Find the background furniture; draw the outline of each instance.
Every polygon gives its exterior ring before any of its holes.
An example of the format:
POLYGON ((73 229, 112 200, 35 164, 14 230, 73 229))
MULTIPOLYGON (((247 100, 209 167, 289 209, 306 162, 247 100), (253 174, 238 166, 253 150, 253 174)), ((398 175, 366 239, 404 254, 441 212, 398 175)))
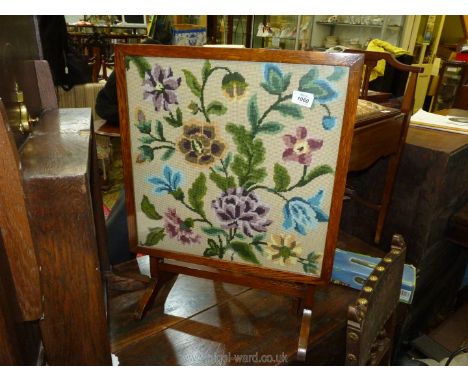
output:
POLYGON ((400 63, 390 53, 365 51, 364 55, 365 59, 365 67, 361 89, 360 98, 366 100, 368 95, 370 73, 379 60, 385 60, 387 66, 392 66, 397 70, 409 73, 409 77, 404 95, 401 104, 400 110, 379 108, 369 113, 360 113, 358 108, 358 115, 353 138, 352 153, 348 172, 361 171, 371 166, 379 158, 389 156, 388 167, 386 172, 382 196, 377 204, 368 202, 351 189, 348 195, 360 203, 377 211, 378 215, 375 231, 374 242, 379 244, 387 214, 403 147, 413 107, 417 78, 422 69, 400 63))
POLYGON ((447 61, 443 64, 436 91, 434 97, 432 108, 432 112, 444 109, 456 108, 461 109, 468 109, 468 62, 447 61))
MULTIPOLYGON (((4 150, 2 160, 16 157, 16 161, 4 162, 2 167, 9 173, 8 182, 1 182, 0 190, 2 203, 8 200, 8 208, 1 207, 0 220, 2 235, 0 242, 1 279, 0 296, 0 341, 2 345, 1 363, 20 365, 42 364, 45 360, 51 365, 111 364, 110 349, 107 328, 104 288, 101 270, 106 270, 105 231, 97 183, 95 148, 91 133, 92 123, 90 109, 58 110, 56 97, 49 68, 45 61, 28 61, 42 56, 36 16, 2 16, 2 22, 0 59, 2 64, 0 96, 6 100, 15 82, 24 90, 24 100, 30 115, 39 119, 31 134, 9 131, 9 140, 2 139, 4 150), (22 219, 5 220, 4 213, 20 212, 22 205, 27 214, 28 224, 22 219), (7 235, 21 221, 21 232, 11 238, 7 235), (14 249, 11 244, 18 243, 22 246, 14 249), (13 185, 22 187, 13 191, 13 185), (29 246, 27 251, 19 249, 29 246)), ((4 139, 8 122, 2 112, 1 130, 4 139)))
MULTIPOLYGON (((449 242, 446 237, 447 224, 451 216, 468 202, 468 169, 466 165, 468 158, 468 137, 464 135, 413 127, 409 127, 386 223, 383 230, 380 248, 390 243, 393 232, 401 232, 412 239, 407 241, 407 262, 416 266, 417 270, 416 290, 413 301, 402 324, 401 339, 406 341, 413 338, 430 325, 435 323, 453 306, 466 266, 466 258, 458 246, 449 242)), ((374 210, 364 209, 353 200, 344 203, 341 227, 344 231, 371 243, 374 237, 368 233, 373 227, 376 216, 374 210)), ((379 160, 374 166, 353 178, 353 187, 362 195, 371 200, 378 200, 381 191, 374 186, 377 181, 383 181, 383 170, 387 164, 385 160, 379 160)), ((402 344, 396 344, 397 349, 402 344)))
POLYGON ((392 345, 395 334, 396 314, 396 308, 399 302, 402 277, 406 251, 406 246, 401 235, 393 235, 391 250, 375 268, 365 283, 356 301, 349 306, 347 332, 346 365, 357 365, 361 366, 370 365, 389 365, 390 363, 392 345))

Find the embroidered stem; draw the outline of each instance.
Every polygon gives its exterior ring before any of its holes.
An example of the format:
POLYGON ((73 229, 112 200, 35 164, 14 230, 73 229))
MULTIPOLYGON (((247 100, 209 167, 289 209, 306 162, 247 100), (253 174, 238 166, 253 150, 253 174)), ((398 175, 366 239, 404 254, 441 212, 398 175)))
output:
POLYGON ((298 187, 302 187, 304 185, 306 173, 307 173, 308 166, 306 165, 304 165, 303 168, 303 172, 301 177, 299 181, 294 185, 290 187, 285 191, 288 192, 298 187))
POLYGON ((259 119, 255 128, 252 132, 253 136, 255 136, 261 131, 260 126, 271 111, 278 105, 288 99, 292 99, 292 94, 286 95, 287 96, 282 96, 280 95, 282 94, 278 95, 278 99, 265 111, 260 119, 259 119))
POLYGON ((288 202, 288 199, 285 197, 279 192, 271 188, 264 186, 260 185, 256 185, 247 191, 251 192, 257 189, 263 189, 269 192, 278 196, 284 200, 284 201, 288 202))
POLYGON ((331 113, 329 107, 325 104, 320 104, 327 112, 328 116, 331 116, 331 113))
POLYGON ((215 67, 211 69, 210 69, 206 77, 203 81, 201 91, 200 102, 201 106, 200 110, 203 114, 205 118, 206 122, 210 123, 211 122, 208 115, 206 111, 205 104, 204 93, 207 82, 212 73, 217 70, 224 70, 228 72, 229 74, 233 74, 229 68, 225 67, 215 67))
POLYGON ((174 147, 173 146, 163 145, 161 146, 152 147, 152 149, 153 151, 161 149, 169 149, 174 150, 174 147))

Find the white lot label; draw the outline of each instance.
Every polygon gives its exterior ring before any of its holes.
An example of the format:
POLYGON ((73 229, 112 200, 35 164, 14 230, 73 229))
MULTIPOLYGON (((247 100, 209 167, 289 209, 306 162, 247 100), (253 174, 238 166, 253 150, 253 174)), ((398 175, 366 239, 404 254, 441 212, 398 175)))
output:
POLYGON ((311 107, 314 99, 314 95, 315 94, 298 91, 293 91, 292 102, 301 106, 309 108, 311 107))

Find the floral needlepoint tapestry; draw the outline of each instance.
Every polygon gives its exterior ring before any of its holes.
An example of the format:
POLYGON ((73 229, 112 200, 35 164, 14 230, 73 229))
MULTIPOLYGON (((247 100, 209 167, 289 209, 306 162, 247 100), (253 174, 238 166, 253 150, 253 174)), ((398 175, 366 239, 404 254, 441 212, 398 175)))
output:
POLYGON ((125 69, 137 236, 139 246, 273 269, 320 278, 328 225, 348 82, 349 67, 337 66, 159 57, 127 56, 125 69), (296 93, 309 99, 307 105, 296 100, 296 93))

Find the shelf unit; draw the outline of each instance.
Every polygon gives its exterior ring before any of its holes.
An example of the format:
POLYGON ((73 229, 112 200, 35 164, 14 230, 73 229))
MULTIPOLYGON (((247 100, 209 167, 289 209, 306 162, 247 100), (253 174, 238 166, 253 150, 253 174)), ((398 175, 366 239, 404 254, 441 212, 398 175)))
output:
MULTIPOLYGON (((318 50, 325 49, 324 41, 327 36, 333 36, 337 37, 337 45, 349 46, 349 40, 353 39, 358 41, 359 48, 364 49, 369 41, 376 38, 389 42, 394 45, 399 45, 402 35, 405 23, 405 16, 377 16, 381 21, 377 24, 372 18, 373 16, 361 16, 365 19, 356 22, 352 19, 359 16, 339 16, 337 21, 332 22, 324 21, 324 16, 314 16, 313 27, 311 34, 311 46, 318 50)), ((351 48, 358 48, 356 45, 351 48)))

